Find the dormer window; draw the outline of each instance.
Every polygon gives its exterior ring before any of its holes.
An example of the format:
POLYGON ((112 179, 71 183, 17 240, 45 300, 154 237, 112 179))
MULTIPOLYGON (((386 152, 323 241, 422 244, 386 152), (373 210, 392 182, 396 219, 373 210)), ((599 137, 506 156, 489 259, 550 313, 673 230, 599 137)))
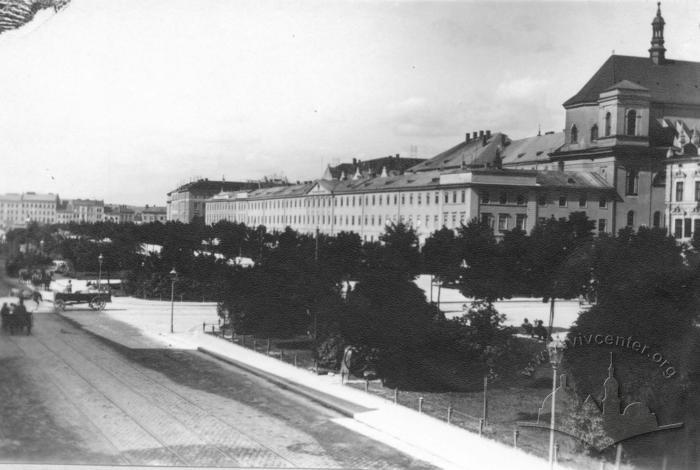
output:
POLYGON ((578 142, 578 131, 576 125, 573 125, 571 128, 570 139, 570 143, 575 144, 578 142))
POLYGON ((607 112, 605 116, 605 136, 607 137, 611 135, 611 113, 607 112))
POLYGON ((632 136, 636 135, 636 130, 637 112, 634 110, 629 110, 627 114, 626 127, 626 134, 632 136))
POLYGON ((598 138, 598 128, 597 124, 595 124, 591 127, 590 134, 590 138, 591 142, 597 140, 598 138))

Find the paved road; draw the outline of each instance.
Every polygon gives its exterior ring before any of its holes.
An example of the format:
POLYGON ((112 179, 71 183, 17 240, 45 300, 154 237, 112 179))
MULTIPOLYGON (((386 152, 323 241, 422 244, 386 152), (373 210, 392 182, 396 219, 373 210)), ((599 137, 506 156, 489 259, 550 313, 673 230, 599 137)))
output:
POLYGON ((35 327, 32 336, 0 334, 0 462, 99 464, 224 466, 228 467, 426 469, 431 467, 343 427, 340 416, 235 368, 215 362, 193 351, 154 349, 129 349, 104 341, 76 327, 44 308, 35 313, 35 327))

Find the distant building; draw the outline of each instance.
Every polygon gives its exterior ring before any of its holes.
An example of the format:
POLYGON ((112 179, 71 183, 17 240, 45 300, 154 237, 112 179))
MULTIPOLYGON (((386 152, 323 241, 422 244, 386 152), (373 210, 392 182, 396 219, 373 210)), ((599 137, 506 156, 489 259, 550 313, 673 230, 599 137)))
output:
POLYGON ((135 210, 126 205, 106 204, 104 207, 104 222, 123 223, 133 223, 135 210))
POLYGON ((10 194, 0 195, 0 226, 8 229, 25 227, 29 222, 36 222, 42 224, 50 224, 55 223, 58 200, 58 196, 52 193, 42 194, 31 192, 18 194, 10 194))
POLYGON ((152 223, 156 222, 165 223, 167 220, 167 211, 166 207, 162 206, 150 206, 146 205, 143 209, 139 211, 140 219, 140 223, 152 223))
POLYGON ((57 205, 55 223, 62 224, 66 224, 71 222, 82 223, 93 223, 105 221, 105 215, 104 202, 101 200, 77 199, 67 200, 59 201, 57 205))
POLYGON ((166 217, 166 221, 179 221, 185 223, 191 222, 193 218, 198 217, 205 218, 205 201, 222 191, 229 192, 255 188, 260 186, 259 182, 211 181, 207 179, 201 179, 196 181, 185 184, 172 191, 167 194, 166 217))

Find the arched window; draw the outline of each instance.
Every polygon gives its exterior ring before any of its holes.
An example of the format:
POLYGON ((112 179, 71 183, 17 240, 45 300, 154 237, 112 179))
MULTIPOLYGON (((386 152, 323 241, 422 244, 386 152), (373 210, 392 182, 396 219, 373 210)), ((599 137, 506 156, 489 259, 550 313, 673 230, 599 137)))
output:
POLYGON ((628 227, 632 227, 634 224, 634 211, 630 210, 627 214, 627 225, 628 227))
POLYGON ((605 135, 606 137, 611 135, 611 113, 607 111, 605 118, 605 135))
POLYGON ((595 124, 591 127, 590 134, 590 138, 591 142, 598 139, 598 128, 597 124, 595 124))
POLYGON ((573 125, 571 128, 570 139, 570 143, 574 144, 577 143, 578 139, 578 131, 576 125, 573 125))
POLYGON ((659 228, 660 226, 661 215, 660 211, 655 211, 653 215, 653 227, 655 228, 659 228))
POLYGON ((627 114, 627 117, 626 134, 631 136, 636 135, 636 128, 637 114, 635 110, 629 110, 627 114))

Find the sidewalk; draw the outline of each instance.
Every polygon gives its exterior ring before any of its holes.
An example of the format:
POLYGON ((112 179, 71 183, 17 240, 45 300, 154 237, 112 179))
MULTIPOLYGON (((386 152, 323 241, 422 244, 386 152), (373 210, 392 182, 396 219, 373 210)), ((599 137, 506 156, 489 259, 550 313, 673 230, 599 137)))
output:
POLYGON ((201 315, 194 314, 197 305, 180 305, 181 314, 174 334, 169 333, 170 305, 159 302, 151 303, 134 299, 123 299, 104 312, 65 312, 65 316, 82 325, 87 330, 128 347, 141 346, 144 339, 159 342, 155 346, 185 349, 194 349, 247 370, 276 384, 335 410, 345 417, 334 420, 338 424, 395 448, 400 451, 441 468, 458 470, 545 469, 549 463, 522 451, 489 439, 482 439, 478 435, 426 415, 340 383, 340 376, 326 375, 322 376, 202 332, 201 323, 215 314, 209 304, 200 305, 201 315), (149 309, 148 314, 124 311, 126 306, 149 309), (189 312, 186 318, 182 317, 185 306, 189 312))

